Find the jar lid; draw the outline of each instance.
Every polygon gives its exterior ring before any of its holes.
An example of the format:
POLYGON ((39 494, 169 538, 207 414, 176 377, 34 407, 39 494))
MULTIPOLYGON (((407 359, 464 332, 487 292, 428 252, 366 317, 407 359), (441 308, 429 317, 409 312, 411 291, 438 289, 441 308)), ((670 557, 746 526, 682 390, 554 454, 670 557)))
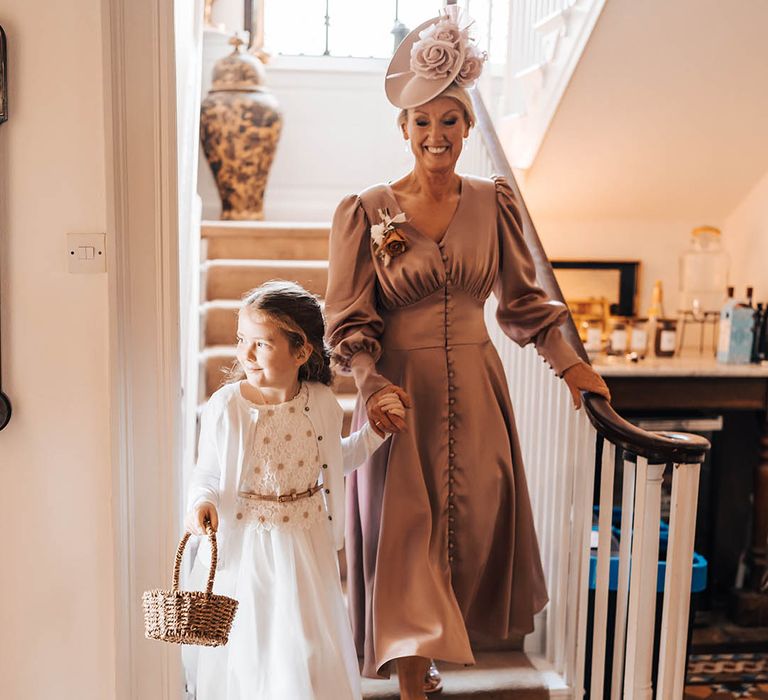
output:
POLYGON ((717 235, 721 235, 721 230, 715 227, 706 225, 697 227, 692 230, 692 235, 696 236, 707 233, 717 235))
POLYGON ((234 48, 232 53, 216 62, 213 69, 211 92, 226 91, 245 91, 262 90, 265 77, 265 72, 262 62, 256 57, 249 53, 241 51, 241 47, 244 43, 236 34, 228 41, 234 48))

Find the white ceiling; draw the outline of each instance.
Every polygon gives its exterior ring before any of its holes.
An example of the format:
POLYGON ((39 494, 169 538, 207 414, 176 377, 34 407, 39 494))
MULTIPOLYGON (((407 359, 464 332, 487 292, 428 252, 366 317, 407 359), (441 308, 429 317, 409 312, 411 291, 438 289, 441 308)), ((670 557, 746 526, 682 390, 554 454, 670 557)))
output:
POLYGON ((768 0, 608 0, 531 169, 520 178, 525 197, 534 216, 560 218, 691 218, 720 224, 768 169, 768 0))

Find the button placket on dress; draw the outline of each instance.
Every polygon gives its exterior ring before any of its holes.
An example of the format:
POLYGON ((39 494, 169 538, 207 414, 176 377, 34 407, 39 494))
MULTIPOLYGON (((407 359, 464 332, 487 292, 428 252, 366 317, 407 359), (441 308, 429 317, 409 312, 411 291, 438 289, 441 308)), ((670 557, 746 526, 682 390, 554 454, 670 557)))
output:
POLYGON ((445 270, 444 300, 443 315, 444 345, 445 349, 448 381, 447 389, 449 445, 448 452, 448 521, 447 536, 448 558, 450 564, 454 562, 455 542, 454 515, 455 511, 454 492, 455 481, 454 474, 456 466, 455 461, 455 440, 454 436, 456 415, 454 410, 456 386, 454 381, 455 375, 450 331, 451 325, 450 313, 452 308, 450 287, 451 281, 449 266, 449 257, 446 252, 442 241, 439 245, 445 270))

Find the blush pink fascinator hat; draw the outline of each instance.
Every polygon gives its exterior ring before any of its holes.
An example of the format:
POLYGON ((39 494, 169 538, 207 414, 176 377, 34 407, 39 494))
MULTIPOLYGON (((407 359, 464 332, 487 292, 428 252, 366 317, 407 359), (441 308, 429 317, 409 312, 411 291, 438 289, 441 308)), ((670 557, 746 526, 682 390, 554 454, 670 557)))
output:
POLYGON ((463 18, 461 11, 456 5, 448 5, 439 16, 424 22, 409 33, 397 48, 388 67, 385 82, 386 97, 394 106, 404 109, 420 106, 434 98, 453 84, 463 88, 472 87, 480 76, 487 54, 479 49, 468 34, 472 22, 463 18))

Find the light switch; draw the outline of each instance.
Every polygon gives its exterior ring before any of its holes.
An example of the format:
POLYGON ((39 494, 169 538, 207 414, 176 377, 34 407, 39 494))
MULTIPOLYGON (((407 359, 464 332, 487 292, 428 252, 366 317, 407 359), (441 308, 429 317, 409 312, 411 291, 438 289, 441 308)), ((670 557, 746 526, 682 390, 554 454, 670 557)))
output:
POLYGON ((105 233, 99 233, 91 234, 67 233, 67 248, 68 268, 70 273, 97 273, 106 271, 106 264, 105 233))

